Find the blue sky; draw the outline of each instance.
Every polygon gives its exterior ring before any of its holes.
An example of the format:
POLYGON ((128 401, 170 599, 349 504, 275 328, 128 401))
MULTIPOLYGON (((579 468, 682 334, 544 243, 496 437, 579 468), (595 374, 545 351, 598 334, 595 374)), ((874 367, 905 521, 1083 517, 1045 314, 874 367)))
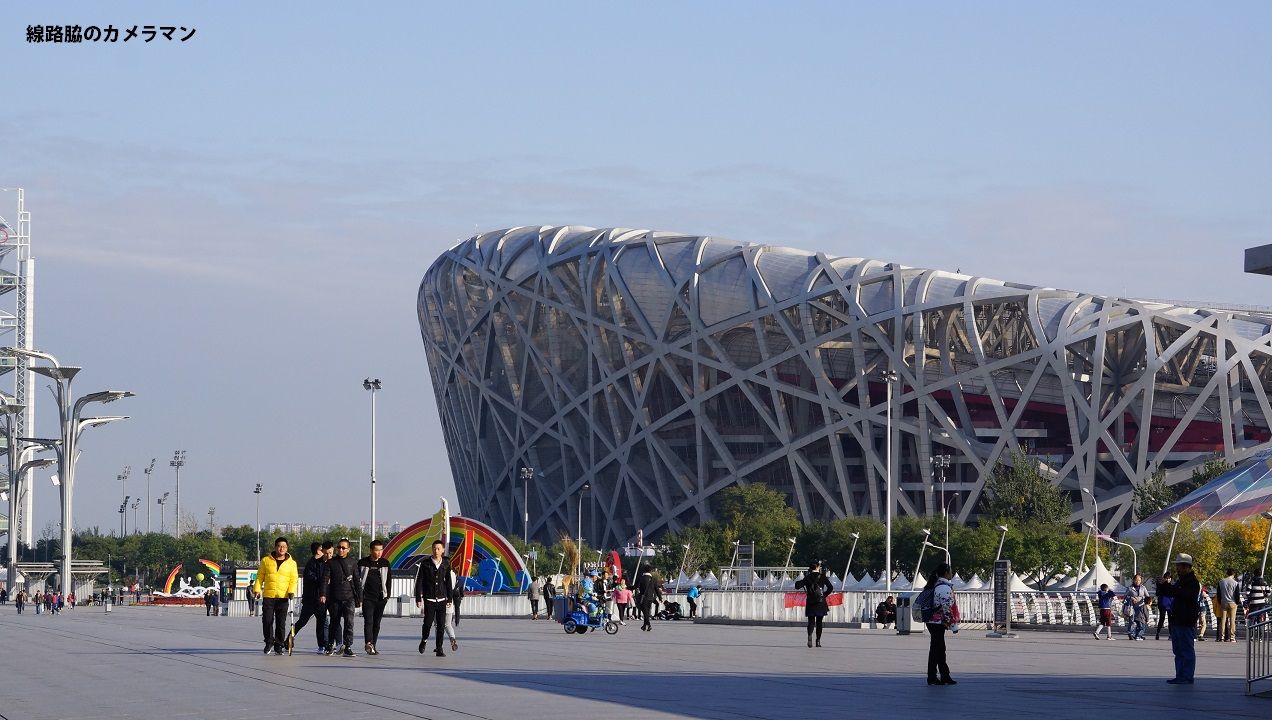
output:
MULTIPOLYGON (((0 11, 0 47, 9 70, 0 122, 0 186, 25 186, 36 226, 38 346, 84 368, 77 389, 128 388, 130 421, 90 431, 80 466, 76 525, 117 528, 121 467, 134 467, 127 494, 145 493, 140 470, 152 456, 161 460, 152 492, 173 490, 167 460, 178 446, 189 451, 181 501, 203 521, 215 505, 218 523, 252 522, 254 483, 264 482, 263 521, 353 522, 368 519, 369 400, 360 379, 380 376, 380 519, 414 521, 454 494, 414 312, 418 279, 443 249, 474 232, 530 223, 644 227, 796 246, 1089 292, 1272 305, 1272 280, 1241 274, 1243 247, 1272 242, 1272 7, 1264 3, 1063 3, 480 3, 219 3, 67 2, 11 5, 0 11), (188 43, 28 45, 24 27, 33 24, 193 25, 199 32, 188 43)), ((40 477, 36 529, 56 518, 56 496, 40 477)), ((40 426, 48 434, 51 404, 41 396, 40 426)), ((0 193, 0 214, 12 219, 12 197, 0 193)))

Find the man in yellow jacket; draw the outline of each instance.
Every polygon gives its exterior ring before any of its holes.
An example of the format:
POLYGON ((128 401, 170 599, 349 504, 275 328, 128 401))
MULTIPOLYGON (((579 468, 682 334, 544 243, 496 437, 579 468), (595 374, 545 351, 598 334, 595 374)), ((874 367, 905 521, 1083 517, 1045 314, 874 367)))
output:
POLYGON ((275 540, 275 547, 272 553, 262 558, 252 590, 261 596, 264 654, 282 655, 287 638, 287 629, 286 625, 288 604, 297 591, 298 571, 296 563, 288 552, 288 541, 284 536, 275 540))

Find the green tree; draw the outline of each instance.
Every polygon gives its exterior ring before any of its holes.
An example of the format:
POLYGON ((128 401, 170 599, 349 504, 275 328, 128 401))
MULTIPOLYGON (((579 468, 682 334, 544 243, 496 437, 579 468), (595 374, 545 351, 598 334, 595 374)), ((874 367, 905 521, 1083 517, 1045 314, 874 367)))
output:
POLYGON ((755 542, 756 564, 762 566, 780 565, 785 559, 790 546, 788 539, 797 536, 801 526, 794 509, 790 507, 784 494, 769 488, 763 482, 729 487, 718 495, 718 513, 731 537, 745 543, 755 542))
POLYGON ((1150 516, 1169 506, 1178 499, 1176 488, 1169 487, 1165 480, 1166 473, 1164 469, 1156 468, 1142 483, 1134 488, 1134 505, 1136 521, 1150 516))
POLYGON ((1063 493, 1043 473, 1037 459, 1016 450, 1008 463, 998 462, 986 482, 982 503, 983 515, 998 518, 1014 525, 1036 522, 1047 524, 1066 523, 1071 508, 1063 493))
MULTIPOLYGON (((1213 584, 1222 577, 1221 556, 1225 544, 1220 533, 1199 525, 1197 518, 1190 513, 1182 513, 1177 531, 1172 554, 1187 553, 1194 558, 1194 571, 1203 584, 1213 584)), ((1166 554, 1170 542, 1171 528, 1165 523, 1149 535, 1140 556, 1142 572, 1147 576, 1156 576, 1167 559, 1166 554)))

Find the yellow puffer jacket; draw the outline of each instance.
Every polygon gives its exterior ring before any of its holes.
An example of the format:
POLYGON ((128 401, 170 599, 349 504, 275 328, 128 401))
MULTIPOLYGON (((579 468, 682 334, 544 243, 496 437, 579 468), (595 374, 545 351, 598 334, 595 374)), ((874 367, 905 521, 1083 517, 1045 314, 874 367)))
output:
POLYGON ((298 579, 298 572, 295 560, 289 554, 280 563, 271 554, 262 558, 260 565, 252 590, 266 598, 279 599, 296 595, 298 579))

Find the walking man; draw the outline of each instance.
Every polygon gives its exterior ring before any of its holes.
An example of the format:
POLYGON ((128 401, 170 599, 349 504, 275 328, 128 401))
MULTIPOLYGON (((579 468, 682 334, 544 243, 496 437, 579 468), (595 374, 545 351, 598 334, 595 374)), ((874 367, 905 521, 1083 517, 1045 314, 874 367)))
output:
POLYGON ((635 591, 636 600, 640 611, 643 623, 640 629, 644 631, 653 631, 650 622, 654 607, 662 601, 662 591, 661 587, 652 574, 649 568, 644 567, 637 581, 635 591))
POLYGON ((1173 684, 1193 684, 1196 664, 1195 651, 1195 630, 1198 620, 1199 607, 1198 600, 1201 593, 1199 582, 1193 571, 1193 557, 1181 552, 1175 559, 1176 573, 1177 580, 1169 587, 1173 600, 1169 620, 1169 630, 1175 662, 1175 677, 1166 682, 1173 684))
POLYGON ((354 608, 361 604, 361 588, 356 579, 357 571, 357 563, 348 557, 350 546, 348 538, 341 538, 336 545, 336 555, 328 564, 328 570, 319 600, 320 604, 325 604, 331 620, 328 636, 327 655, 334 655, 337 651, 335 642, 338 638, 342 640, 344 657, 356 657, 352 649, 353 635, 354 608))
POLYGON ((1220 642, 1236 642, 1236 622, 1238 603, 1239 584, 1235 576, 1235 569, 1228 568, 1226 576, 1218 583, 1217 599, 1220 611, 1216 640, 1220 642))
POLYGON ((299 618, 290 631, 288 647, 289 654, 294 648, 295 638, 305 626, 312 616, 315 620, 315 632, 318 651, 323 652, 327 644, 324 607, 319 601, 327 566, 327 560, 319 542, 312 542, 311 547, 312 556, 307 562, 303 572, 302 594, 299 618))
POLYGON ((278 537, 275 542, 274 552, 262 558, 252 590, 261 596, 261 611, 265 654, 283 655, 287 635, 286 619, 288 604, 296 592, 298 579, 296 563, 288 552, 288 540, 284 537, 278 537))
POLYGON ((362 588, 362 602, 363 608, 365 652, 369 655, 378 655, 377 644, 384 609, 389 596, 390 564, 383 556, 383 541, 373 540, 370 545, 370 556, 360 560, 358 564, 360 573, 359 582, 362 588))
POLYGON ((417 608, 423 608, 424 614, 421 640, 418 647, 419 653, 424 654, 427 644, 430 628, 436 625, 436 635, 435 654, 439 657, 446 657, 442 645, 448 613, 454 588, 449 563, 444 556, 446 545, 443 540, 439 539, 432 544, 432 556, 418 563, 414 594, 417 608))

